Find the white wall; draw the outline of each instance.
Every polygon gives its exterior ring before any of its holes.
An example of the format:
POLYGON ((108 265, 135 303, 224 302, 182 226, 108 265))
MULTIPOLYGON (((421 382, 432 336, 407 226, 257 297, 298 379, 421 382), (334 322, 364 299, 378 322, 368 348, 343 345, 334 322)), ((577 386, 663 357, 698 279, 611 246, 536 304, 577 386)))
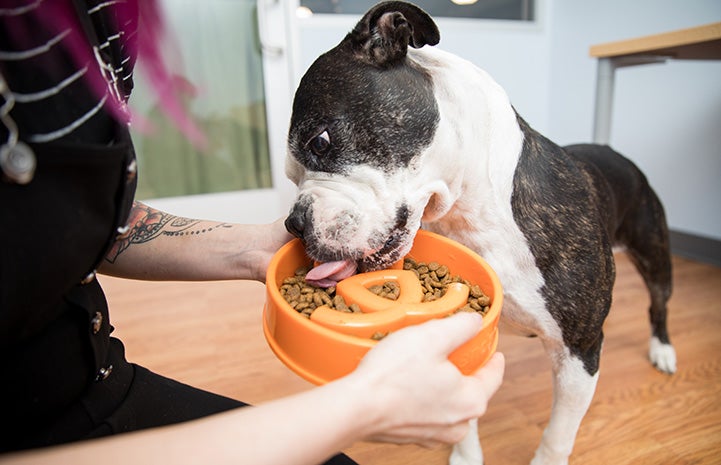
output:
MULTIPOLYGON (((540 20, 532 26, 500 21, 437 20, 441 33, 441 48, 462 56, 488 71, 506 90, 519 113, 537 129, 560 144, 591 141, 596 62, 587 54, 590 45, 721 21, 721 2, 717 0, 538 0, 540 20)), ((610 144, 635 161, 645 172, 666 206, 668 219, 672 229, 721 240, 721 66, 721 62, 684 62, 621 69, 617 72, 614 116, 610 144)), ((316 18, 299 21, 301 51, 300 69, 304 71, 318 55, 337 44, 359 18, 316 18)))
MULTIPOLYGON (((610 145, 636 162, 644 171, 664 203, 670 227, 675 230, 715 239, 721 239, 721 83, 721 61, 670 61, 665 64, 647 65, 616 70, 615 96, 610 145)), ((594 44, 631 38, 721 21, 721 3, 717 0, 606 0, 602 2, 586 0, 552 0, 550 100, 553 104, 549 109, 550 130, 546 134, 562 144, 591 140, 596 61, 587 55, 589 47, 594 44)))
MULTIPOLYGON (((538 129, 544 131, 548 128, 548 109, 550 66, 550 39, 547 22, 549 0, 540 0, 540 20, 534 25, 511 21, 493 21, 434 18, 441 32, 441 40, 438 47, 461 56, 487 71, 505 88, 517 110, 538 129)), ((343 16, 318 15, 309 19, 301 19, 299 23, 301 49, 300 68, 304 71, 321 54, 338 44, 348 31, 352 29, 361 16, 343 16)))

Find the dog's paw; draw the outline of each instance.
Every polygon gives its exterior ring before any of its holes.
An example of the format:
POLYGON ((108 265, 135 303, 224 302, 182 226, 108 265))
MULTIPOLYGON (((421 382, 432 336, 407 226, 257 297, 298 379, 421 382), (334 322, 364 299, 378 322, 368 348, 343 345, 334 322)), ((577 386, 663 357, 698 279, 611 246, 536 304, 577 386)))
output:
POLYGON ((541 444, 535 453, 533 458, 530 463, 530 465, 568 465, 568 456, 564 454, 552 453, 549 449, 545 448, 543 444, 541 444))
POLYGON ((676 355, 675 350, 671 344, 663 343, 653 336, 650 341, 649 350, 649 358, 652 364, 660 371, 671 374, 676 373, 676 355))
POLYGON ((449 465, 484 465, 482 450, 478 436, 478 425, 476 420, 469 420, 469 430, 465 437, 458 443, 454 445, 449 460, 449 465))
POLYGON ((456 448, 454 447, 449 458, 449 465, 484 465, 482 454, 481 456, 471 457, 465 455, 456 448))

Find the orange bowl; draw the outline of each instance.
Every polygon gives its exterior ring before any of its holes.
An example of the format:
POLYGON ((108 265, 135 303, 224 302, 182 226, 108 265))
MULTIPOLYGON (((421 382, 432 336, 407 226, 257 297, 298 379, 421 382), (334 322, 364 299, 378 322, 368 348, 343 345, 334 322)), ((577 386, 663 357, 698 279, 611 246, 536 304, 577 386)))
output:
MULTIPOLYGON (((283 246, 272 259, 266 274, 266 300, 263 316, 263 328, 267 342, 277 357, 294 372, 312 383, 323 384, 348 374, 354 370, 363 357, 378 341, 335 330, 311 320, 294 310, 281 295, 279 288, 284 279, 294 275, 298 268, 310 265, 312 261, 306 256, 301 240, 294 239, 283 246)), ((481 288, 491 298, 491 304, 483 319, 483 326, 479 333, 450 354, 449 359, 465 374, 470 374, 485 364, 495 351, 498 340, 498 325, 503 299, 500 282, 491 267, 478 255, 468 248, 452 240, 431 232, 419 230, 408 255, 418 261, 429 262, 434 261, 447 266, 453 275, 458 275, 481 288)), ((408 324, 419 323, 416 319, 408 324)))

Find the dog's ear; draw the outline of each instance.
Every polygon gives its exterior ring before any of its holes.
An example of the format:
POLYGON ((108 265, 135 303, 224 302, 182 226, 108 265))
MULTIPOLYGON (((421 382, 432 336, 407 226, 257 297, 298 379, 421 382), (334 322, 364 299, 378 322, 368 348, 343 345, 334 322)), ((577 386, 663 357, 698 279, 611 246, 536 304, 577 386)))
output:
POLYGON ((365 55, 373 62, 382 66, 392 65, 405 57, 409 45, 415 48, 419 48, 425 45, 436 45, 440 40, 440 33, 435 23, 427 13, 415 5, 400 1, 386 1, 378 4, 367 12, 346 39, 351 41, 355 50, 365 55))

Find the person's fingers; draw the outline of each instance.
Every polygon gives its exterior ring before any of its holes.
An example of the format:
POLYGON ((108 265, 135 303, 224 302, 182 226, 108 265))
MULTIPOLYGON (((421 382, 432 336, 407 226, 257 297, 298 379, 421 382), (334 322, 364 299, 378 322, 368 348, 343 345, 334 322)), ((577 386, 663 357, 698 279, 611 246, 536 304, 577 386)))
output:
POLYGON ((482 389, 485 399, 490 399, 493 395, 500 387, 502 383, 505 369, 505 358, 503 354, 497 351, 486 364, 474 373, 471 375, 480 380, 480 389, 482 389))
POLYGON ((503 353, 495 353, 487 363, 469 376, 464 377, 463 381, 456 391, 456 394, 453 398, 455 411, 462 412, 468 420, 480 417, 485 414, 489 401, 502 384, 505 364, 503 353))
POLYGON ((461 345, 477 334, 482 327, 482 318, 480 314, 473 312, 460 312, 446 318, 436 319, 425 323, 415 328, 424 331, 423 340, 426 341, 427 348, 440 355, 445 357, 461 345))

